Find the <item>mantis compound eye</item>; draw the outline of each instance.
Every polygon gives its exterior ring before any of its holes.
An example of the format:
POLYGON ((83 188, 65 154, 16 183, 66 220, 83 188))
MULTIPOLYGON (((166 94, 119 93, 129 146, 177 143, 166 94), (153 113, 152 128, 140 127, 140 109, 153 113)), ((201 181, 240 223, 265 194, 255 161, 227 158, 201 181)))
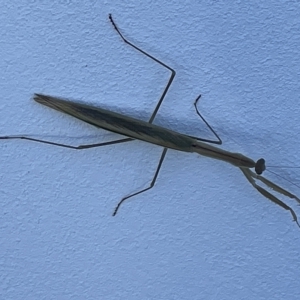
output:
POLYGON ((260 175, 264 172, 266 168, 265 164, 265 160, 262 158, 258 160, 255 165, 255 170, 256 174, 260 175))

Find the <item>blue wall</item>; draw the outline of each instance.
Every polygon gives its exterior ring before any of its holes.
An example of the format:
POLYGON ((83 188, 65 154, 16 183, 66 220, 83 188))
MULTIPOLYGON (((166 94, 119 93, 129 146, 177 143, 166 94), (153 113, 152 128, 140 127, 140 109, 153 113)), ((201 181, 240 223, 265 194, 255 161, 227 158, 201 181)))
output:
MULTIPOLYGON (((289 213, 260 195, 247 181, 239 170, 225 163, 192 154, 168 151, 155 188, 124 203, 116 217, 110 215, 121 198, 148 185, 154 174, 162 148, 136 141, 124 144, 78 151, 21 141, 1 140, 0 145, 0 299, 284 299, 300 299, 300 232, 289 213)), ((104 107, 146 120, 151 114, 170 75, 168 71, 123 43, 108 20, 108 14, 112 13, 116 22, 126 37, 176 70, 176 78, 157 116, 155 123, 196 136, 212 137, 195 113, 192 101, 201 93, 200 109, 223 140, 222 148, 235 152, 240 152, 254 159, 264 157, 269 165, 299 165, 300 96, 300 4, 296 1, 168 1, 164 4, 153 1, 72 1, 3 1, 0 5, 0 92, 0 135, 28 134, 74 145, 113 140, 121 136, 94 128, 70 117, 44 107, 32 101, 32 95, 36 92, 69 98, 104 107)), ((300 195, 300 188, 266 171, 265 176, 293 193, 300 195)), ((292 182, 300 184, 300 169, 272 169, 292 182)), ((300 214, 296 202, 280 197, 300 214)))

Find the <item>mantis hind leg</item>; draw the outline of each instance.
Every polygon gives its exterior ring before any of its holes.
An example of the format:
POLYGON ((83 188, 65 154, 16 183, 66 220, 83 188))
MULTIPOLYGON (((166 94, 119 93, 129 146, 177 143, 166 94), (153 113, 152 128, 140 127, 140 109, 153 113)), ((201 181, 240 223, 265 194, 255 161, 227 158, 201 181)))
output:
POLYGON ((170 67, 161 61, 151 55, 145 51, 135 45, 126 39, 123 35, 114 21, 111 14, 109 14, 109 18, 114 28, 125 43, 132 47, 143 54, 151 59, 164 67, 170 71, 171 71, 171 75, 167 84, 155 108, 149 120, 149 123, 152 123, 169 89, 173 81, 176 74, 175 70, 170 67))
POLYGON ((88 144, 76 146, 60 143, 53 142, 45 140, 33 138, 25 136, 1 136, 0 139, 7 139, 5 140, 12 139, 19 139, 26 140, 34 142, 46 144, 55 146, 67 148, 71 149, 80 150, 92 148, 97 147, 104 146, 126 142, 134 140, 135 139, 129 138, 125 138, 118 140, 93 144, 88 144))
POLYGON ((147 191, 148 190, 149 190, 153 187, 155 183, 160 170, 162 164, 168 149, 169 148, 164 148, 155 173, 153 178, 149 186, 148 187, 123 198, 120 201, 117 205, 113 213, 113 215, 114 217, 117 213, 120 207, 124 201, 130 198, 147 191))
MULTIPOLYGON (((129 41, 125 38, 116 24, 113 19, 111 14, 109 14, 109 18, 114 28, 125 43, 132 47, 143 54, 164 67, 170 71, 171 71, 171 75, 163 92, 151 116, 148 123, 152 123, 170 87, 173 81, 176 74, 175 70, 161 61, 135 45, 129 41)), ((200 141, 216 144, 222 144, 222 141, 218 135, 214 130, 208 123, 200 113, 197 107, 197 103, 201 96, 200 94, 195 101, 194 105, 197 113, 198 115, 203 121, 210 130, 216 137, 218 141, 209 140, 191 136, 191 137, 196 139, 200 141)))

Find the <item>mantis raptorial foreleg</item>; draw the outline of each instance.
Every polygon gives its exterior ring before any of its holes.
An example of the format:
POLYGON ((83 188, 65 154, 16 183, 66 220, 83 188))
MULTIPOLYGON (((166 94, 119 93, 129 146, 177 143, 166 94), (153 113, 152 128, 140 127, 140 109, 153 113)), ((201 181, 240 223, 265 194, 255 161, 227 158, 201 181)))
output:
POLYGON ((290 211, 293 217, 293 219, 297 224, 300 228, 296 214, 293 209, 275 196, 263 188, 256 184, 255 179, 257 179, 261 181, 267 186, 272 189, 281 194, 287 196, 300 202, 300 199, 279 186, 268 180, 262 176, 256 174, 249 169, 245 168, 240 168, 243 173, 247 179, 255 189, 256 189, 264 196, 273 202, 285 209, 290 211))

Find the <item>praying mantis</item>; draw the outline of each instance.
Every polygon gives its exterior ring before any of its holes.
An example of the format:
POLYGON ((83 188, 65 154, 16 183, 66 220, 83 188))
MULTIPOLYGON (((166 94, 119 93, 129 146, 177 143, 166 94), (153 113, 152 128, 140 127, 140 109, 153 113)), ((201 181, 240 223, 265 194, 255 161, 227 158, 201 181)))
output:
POLYGON ((161 167, 168 149, 171 149, 186 152, 195 152, 201 155, 226 162, 240 169, 250 184, 261 194, 284 209, 290 211, 294 221, 300 227, 296 214, 293 209, 267 190, 259 185, 258 181, 267 187, 282 195, 295 200, 300 204, 300 199, 296 196, 283 188, 267 179, 261 175, 266 168, 264 159, 260 159, 255 161, 242 154, 226 151, 208 143, 220 145, 222 141, 218 135, 201 114, 198 109, 197 105, 201 95, 197 97, 194 104, 197 114, 207 126, 218 140, 212 140, 204 139, 183 134, 153 124, 154 119, 173 81, 176 74, 175 70, 127 40, 120 31, 110 14, 109 19, 113 27, 124 42, 133 48, 162 66, 171 72, 170 77, 164 90, 148 122, 137 119, 108 110, 56 97, 36 93, 33 98, 37 102, 56 110, 70 115, 74 117, 97 127, 126 136, 126 138, 102 143, 75 146, 34 138, 27 136, 0 136, 0 140, 5 140, 20 139, 40 143, 73 149, 80 150, 132 141, 136 139, 163 147, 162 153, 155 173, 149 186, 121 199, 113 211, 113 216, 116 215, 121 205, 128 199, 151 189, 155 184, 161 167))

